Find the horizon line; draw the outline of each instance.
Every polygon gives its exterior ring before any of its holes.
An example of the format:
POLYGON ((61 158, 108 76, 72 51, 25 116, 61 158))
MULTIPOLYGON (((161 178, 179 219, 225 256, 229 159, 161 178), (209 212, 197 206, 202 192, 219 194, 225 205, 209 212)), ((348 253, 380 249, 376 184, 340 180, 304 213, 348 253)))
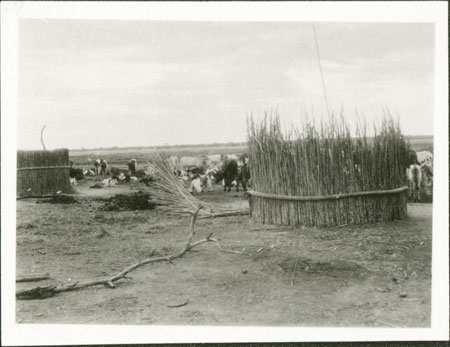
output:
MULTIPOLYGON (((211 143, 207 143, 197 144, 193 143, 191 144, 172 144, 150 145, 124 146, 121 147, 117 146, 102 147, 84 148, 85 147, 77 148, 67 148, 68 150, 75 151, 92 151, 97 150, 138 149, 155 149, 170 148, 174 148, 181 147, 179 148, 194 147, 200 147, 219 146, 223 147, 228 146, 235 146, 246 145, 248 141, 242 141, 240 142, 233 142, 211 143)), ((425 138, 434 137, 433 133, 428 135, 403 135, 408 138, 425 138)), ((42 150, 40 149, 21 149, 17 148, 17 151, 31 151, 42 150)), ((60 149, 65 147, 50 149, 53 150, 60 149)))

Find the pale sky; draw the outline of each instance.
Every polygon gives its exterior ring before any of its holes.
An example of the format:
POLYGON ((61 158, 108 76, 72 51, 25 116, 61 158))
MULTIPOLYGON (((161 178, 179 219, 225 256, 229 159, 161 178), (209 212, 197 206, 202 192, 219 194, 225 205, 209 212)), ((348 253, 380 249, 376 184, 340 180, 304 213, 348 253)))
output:
MULTIPOLYGON (((249 113, 259 116, 271 108, 277 108, 283 121, 287 123, 301 119, 304 109, 318 117, 326 113, 312 23, 260 23, 54 20, 21 19, 19 29, 19 95, 18 149, 41 149, 40 130, 45 123, 45 141, 48 148, 84 148, 235 142, 246 141, 246 118, 249 113)), ((315 23, 329 105, 332 110, 339 111, 342 105, 349 121, 354 120, 356 108, 370 120, 382 116, 382 108, 385 104, 395 116, 399 115, 403 133, 410 135, 433 135, 434 29, 433 24, 349 24, 315 23)))

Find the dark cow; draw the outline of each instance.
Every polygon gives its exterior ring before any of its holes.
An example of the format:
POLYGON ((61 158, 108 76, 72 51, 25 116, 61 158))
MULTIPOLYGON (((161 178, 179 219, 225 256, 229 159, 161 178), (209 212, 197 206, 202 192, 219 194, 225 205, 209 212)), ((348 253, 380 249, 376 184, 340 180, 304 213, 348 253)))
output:
POLYGON ((200 176, 205 174, 205 167, 203 166, 190 166, 187 170, 188 175, 192 178, 194 179, 200 176))
POLYGON ((115 167, 111 167, 109 170, 110 175, 113 176, 118 177, 122 175, 127 175, 128 173, 126 169, 123 169, 115 167))
POLYGON ((72 178, 76 179, 77 181, 85 178, 84 173, 83 175, 83 170, 81 169, 71 167, 69 171, 69 177, 72 178))
POLYGON ((247 190, 248 183, 251 177, 250 175, 250 171, 247 163, 246 163, 239 169, 237 181, 237 185, 238 187, 241 183, 245 193, 247 190))
POLYGON ((141 169, 137 170, 136 169, 134 176, 138 178, 143 178, 147 176, 147 172, 145 170, 141 169))
POLYGON ((140 182, 145 184, 145 185, 149 187, 151 186, 150 183, 155 182, 155 178, 149 175, 147 175, 143 177, 140 181, 140 182))
MULTIPOLYGON (((222 170, 221 170, 215 174, 214 175, 215 182, 220 182, 223 178, 224 182, 224 191, 226 191, 230 192, 232 183, 235 179, 237 182, 238 174, 238 164, 236 160, 226 160, 223 166, 222 170)), ((238 193, 239 189, 239 184, 237 184, 236 186, 236 190, 238 193)))

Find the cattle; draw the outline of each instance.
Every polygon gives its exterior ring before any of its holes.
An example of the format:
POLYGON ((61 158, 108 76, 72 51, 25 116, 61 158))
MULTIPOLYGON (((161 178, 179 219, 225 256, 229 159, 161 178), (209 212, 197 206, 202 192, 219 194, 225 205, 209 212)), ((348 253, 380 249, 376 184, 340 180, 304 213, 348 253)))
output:
POLYGON ((410 198, 412 198, 416 201, 420 201, 420 188, 423 187, 428 191, 432 190, 433 178, 433 155, 431 152, 427 151, 416 152, 412 150, 408 150, 406 165, 408 167, 407 171, 407 175, 410 187, 410 198), (417 178, 421 178, 418 186, 417 178), (414 170, 411 169, 414 165, 414 170))
POLYGON ((136 159, 130 159, 130 160, 127 164, 129 170, 132 176, 134 176, 136 173, 136 167, 137 163, 136 159))
POLYGON ((422 177, 422 184, 425 188, 427 191, 427 193, 431 193, 433 184, 433 169, 432 165, 425 163, 424 163, 420 165, 422 177))
POLYGON ((244 164, 248 164, 249 160, 248 154, 246 153, 242 154, 240 157, 240 161, 244 164))
POLYGON ((418 162, 420 165, 425 164, 432 165, 433 161, 433 155, 431 152, 427 151, 420 151, 422 152, 417 152, 417 158, 418 162))
POLYGON ((193 166, 189 168, 188 167, 187 173, 191 179, 191 184, 189 190, 191 193, 195 191, 195 192, 199 193, 204 192, 207 187, 208 191, 212 191, 212 186, 210 177, 209 172, 205 172, 205 169, 203 167, 193 166))
POLYGON ((173 175, 185 186, 185 183, 189 178, 187 171, 183 170, 174 169, 173 171, 173 175))
POLYGON ((112 169, 110 172, 111 176, 110 178, 118 181, 118 183, 129 182, 131 181, 131 176, 127 173, 126 175, 124 172, 120 172, 118 175, 116 170, 114 174, 112 169))
POLYGON ((189 190, 190 193, 196 192, 197 193, 201 193, 205 191, 207 189, 210 193, 212 190, 212 184, 210 176, 207 174, 201 175, 199 174, 193 178, 191 182, 191 184, 189 190))
POLYGON ((214 155, 207 155, 206 158, 209 162, 214 163, 218 164, 216 163, 222 162, 220 161, 224 158, 222 158, 222 155, 218 154, 214 155))
POLYGON ((150 183, 155 182, 155 181, 154 177, 153 177, 149 175, 148 175, 144 177, 138 182, 144 183, 144 184, 149 187, 151 186, 150 183))
POLYGON ((237 180, 237 185, 242 184, 244 191, 245 192, 247 191, 247 187, 250 179, 251 178, 250 173, 250 171, 247 163, 243 163, 245 164, 243 166, 239 168, 237 180))
POLYGON ((192 166, 187 169, 187 171, 188 175, 193 179, 199 176, 200 175, 204 175, 205 173, 205 168, 202 166, 192 166))
POLYGON ((212 169, 217 167, 219 163, 221 163, 223 156, 219 154, 215 154, 217 155, 207 155, 205 158, 205 165, 208 169, 212 169))
POLYGON ((75 180, 79 180, 84 179, 85 176, 82 169, 78 169, 71 167, 69 170, 69 177, 75 179, 75 180))
POLYGON ((416 164, 412 164, 407 170, 407 175, 409 182, 409 199, 414 201, 415 202, 420 202, 420 190, 422 178, 422 174, 420 166, 416 164))
POLYGON ((91 177, 96 175, 95 172, 95 168, 93 168, 89 169, 83 170, 83 175, 86 177, 91 177))
POLYGON ((138 178, 142 178, 146 176, 147 176, 148 172, 146 170, 140 169, 138 170, 136 170, 134 176, 138 178))
POLYGON ((166 159, 166 160, 170 168, 176 168, 180 166, 180 161, 178 157, 179 156, 171 156, 166 159))
POLYGON ((406 162, 406 167, 408 167, 408 168, 412 165, 420 165, 419 161, 418 160, 417 154, 414 150, 410 149, 407 153, 407 157, 405 158, 406 162))
POLYGON ((197 166, 197 167, 201 166, 202 162, 202 161, 200 158, 196 157, 187 157, 185 156, 180 159, 180 167, 184 168, 193 166, 197 166))
POLYGON ((235 154, 228 154, 224 156, 224 159, 227 160, 235 160, 235 161, 239 160, 239 156, 235 154))
POLYGON ((108 187, 112 187, 118 184, 118 180, 114 178, 107 178, 102 181, 103 186, 108 187))
POLYGON ((126 169, 122 169, 115 167, 111 167, 109 170, 110 175, 115 176, 117 177, 121 175, 125 175, 127 174, 127 170, 126 169))
POLYGON ((189 179, 189 175, 187 171, 186 170, 182 170, 181 169, 180 174, 178 177, 179 181, 186 187, 186 183, 189 179))
POLYGON ((112 171, 112 170, 111 168, 111 172, 113 175, 113 178, 115 178, 120 182, 125 181, 127 176, 128 175, 126 175, 122 172, 121 171, 119 175, 117 175, 113 174, 112 171))
POLYGON ((202 184, 204 191, 205 189, 209 192, 211 192, 213 191, 212 186, 212 182, 211 177, 207 172, 205 175, 201 176, 202 184))
MULTIPOLYGON (((226 160, 223 165, 222 169, 214 174, 214 180, 215 182, 219 182, 224 179, 224 191, 226 191, 230 192, 231 190, 232 182, 237 179, 238 173, 238 164, 236 160, 226 160)), ((237 183, 236 188, 237 193, 239 190, 239 186, 237 183)))

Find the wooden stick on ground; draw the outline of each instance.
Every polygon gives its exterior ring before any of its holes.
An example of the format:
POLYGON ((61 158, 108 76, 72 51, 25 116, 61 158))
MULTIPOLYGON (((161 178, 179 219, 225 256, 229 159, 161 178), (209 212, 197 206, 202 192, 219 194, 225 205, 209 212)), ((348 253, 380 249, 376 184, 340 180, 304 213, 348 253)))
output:
POLYGON ((234 211, 219 213, 214 213, 209 216, 205 215, 206 216, 200 216, 199 219, 215 218, 220 217, 241 216, 239 215, 249 215, 251 211, 247 210, 243 210, 241 211, 234 211))
MULTIPOLYGON (((22 196, 16 197, 16 200, 20 200, 33 198, 43 198, 41 199, 48 198, 53 198, 57 196, 58 195, 53 194, 51 195, 38 195, 22 196)), ((68 195, 62 194, 59 195, 62 196, 66 196, 68 195)))
POLYGON ((16 279, 16 283, 25 282, 41 281, 42 280, 50 279, 50 277, 48 273, 37 273, 35 274, 25 274, 17 277, 16 279))
POLYGON ((295 278, 296 271, 298 263, 299 257, 299 251, 297 251, 297 254, 294 267, 291 283, 291 287, 293 287, 295 278))

